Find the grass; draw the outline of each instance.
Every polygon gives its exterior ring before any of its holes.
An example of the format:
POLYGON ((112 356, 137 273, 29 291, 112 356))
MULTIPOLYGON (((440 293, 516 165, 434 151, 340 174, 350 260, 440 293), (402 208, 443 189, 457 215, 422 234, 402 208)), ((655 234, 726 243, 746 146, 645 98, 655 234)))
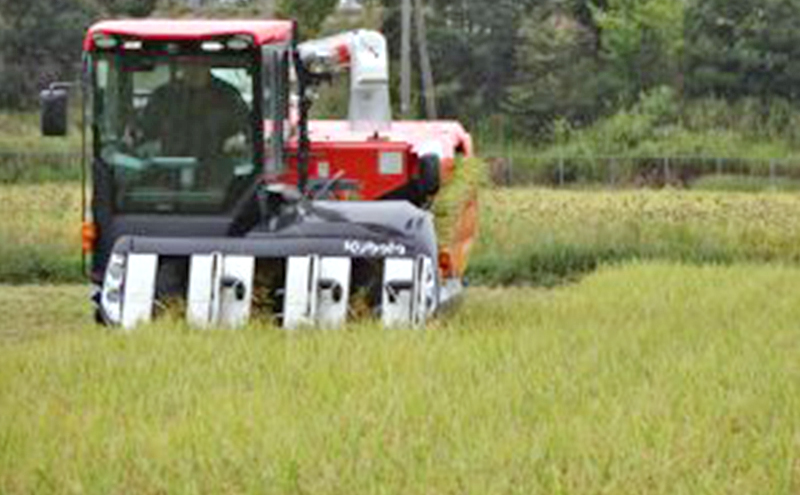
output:
POLYGON ((65 138, 46 138, 41 135, 39 119, 39 112, 20 112, 0 111, 0 152, 34 152, 38 151, 55 152, 79 152, 81 143, 80 120, 80 105, 74 104, 69 108, 70 122, 69 135, 65 138))
POLYGON ((66 138, 45 138, 40 135, 38 112, 15 112, 0 111, 0 185, 5 184, 31 183, 57 181, 76 181, 80 179, 80 153, 81 147, 80 108, 74 105, 69 111, 73 121, 66 138))
POLYGON ((0 220, 0 282, 10 283, 55 282, 82 281, 81 269, 80 208, 80 187, 73 183, 61 184, 52 184, 0 186, 0 198, 4 214, 0 220))
POLYGON ((486 190, 482 197, 483 218, 481 235, 471 266, 471 276, 480 283, 497 284, 530 283, 552 285, 585 273, 604 263, 641 259, 670 260, 693 263, 731 263, 739 261, 781 261, 794 264, 800 259, 800 196, 786 193, 741 193, 670 190, 579 191, 538 189, 486 190))
POLYGON ((753 493, 790 494, 800 492, 800 293, 796 289, 800 269, 777 266, 690 267, 668 264, 637 264, 619 269, 606 268, 577 285, 552 291, 524 288, 471 290, 460 311, 422 331, 382 331, 368 323, 340 332, 304 332, 292 335, 257 325, 242 331, 194 331, 167 321, 124 336, 85 324, 84 288, 0 287, 0 308, 6 317, 0 333, 0 493, 615 493, 753 493))
POLYGON ((796 179, 782 178, 777 178, 771 179, 768 177, 748 176, 729 174, 722 174, 718 175, 710 175, 704 176, 692 182, 690 187, 695 190, 717 191, 724 192, 763 192, 767 191, 796 192, 800 191, 800 180, 796 179))
POLYGON ((53 182, 72 182, 79 181, 81 177, 81 158, 79 152, 61 151, 44 151, 40 150, 24 152, 8 151, 0 151, 0 185, 7 184, 31 184, 53 182))

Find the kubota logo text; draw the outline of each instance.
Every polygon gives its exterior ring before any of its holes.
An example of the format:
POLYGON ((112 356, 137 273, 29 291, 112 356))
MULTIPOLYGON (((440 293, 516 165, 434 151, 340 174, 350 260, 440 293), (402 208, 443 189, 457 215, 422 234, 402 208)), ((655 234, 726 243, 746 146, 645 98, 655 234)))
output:
POLYGON ((344 242, 344 250, 350 254, 356 256, 369 257, 382 256, 386 257, 395 256, 405 256, 406 252, 406 246, 392 242, 388 243, 376 243, 371 241, 363 242, 356 240, 348 240, 344 242))

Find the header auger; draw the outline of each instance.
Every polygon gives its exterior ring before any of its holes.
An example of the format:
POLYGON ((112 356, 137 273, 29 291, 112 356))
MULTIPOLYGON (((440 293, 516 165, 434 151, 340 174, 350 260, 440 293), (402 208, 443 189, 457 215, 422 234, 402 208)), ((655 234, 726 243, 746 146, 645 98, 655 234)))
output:
MULTIPOLYGON (((87 156, 91 156, 91 220, 84 223, 84 247, 92 252, 90 276, 95 286, 96 317, 104 323, 130 328, 177 307, 194 326, 238 326, 251 318, 270 317, 285 328, 313 325, 336 327, 353 318, 376 316, 387 326, 422 324, 460 293, 468 251, 476 233, 476 198, 467 198, 455 217, 452 239, 439 240, 430 208, 453 175, 460 158, 472 155, 472 139, 457 122, 392 122, 386 44, 379 32, 359 31, 299 44, 294 23, 282 21, 180 20, 119 20, 92 25, 85 37, 83 91, 88 125, 87 156), (350 105, 348 121, 309 121, 310 89, 341 70, 350 70, 350 105)), ((43 132, 50 135, 63 133, 64 91, 43 94, 43 132)))

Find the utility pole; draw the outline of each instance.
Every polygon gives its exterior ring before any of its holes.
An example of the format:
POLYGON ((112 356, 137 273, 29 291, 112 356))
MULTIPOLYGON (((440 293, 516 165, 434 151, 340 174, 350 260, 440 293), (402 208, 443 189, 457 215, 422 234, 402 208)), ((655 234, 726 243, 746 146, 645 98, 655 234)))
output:
POLYGON ((425 14, 423 0, 415 0, 415 8, 416 30, 423 84, 423 90, 425 98, 426 114, 427 119, 434 120, 438 118, 436 105, 434 80, 432 70, 427 43, 427 36, 425 22, 425 14))
POLYGON ((411 83, 411 23, 412 7, 411 0, 402 0, 402 28, 401 51, 401 114, 403 119, 407 119, 410 117, 411 83))

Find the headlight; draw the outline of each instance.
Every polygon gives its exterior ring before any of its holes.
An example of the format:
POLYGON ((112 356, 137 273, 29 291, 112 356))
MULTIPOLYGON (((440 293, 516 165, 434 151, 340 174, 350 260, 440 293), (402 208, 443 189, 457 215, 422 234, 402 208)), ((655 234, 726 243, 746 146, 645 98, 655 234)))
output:
POLYGON ((101 300, 101 305, 106 318, 112 323, 117 324, 121 324, 123 293, 124 295, 124 283, 126 267, 126 259, 125 255, 114 253, 111 257, 107 266, 104 281, 101 300))

